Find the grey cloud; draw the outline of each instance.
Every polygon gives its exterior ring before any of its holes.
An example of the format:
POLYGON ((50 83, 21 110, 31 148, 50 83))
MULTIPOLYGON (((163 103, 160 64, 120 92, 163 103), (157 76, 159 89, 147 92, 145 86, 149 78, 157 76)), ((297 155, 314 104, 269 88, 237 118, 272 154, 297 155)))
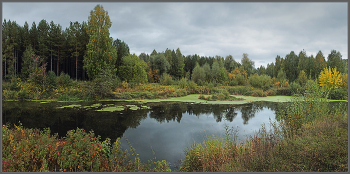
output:
POLYGON ((236 61, 240 61, 243 53, 248 53, 250 58, 256 62, 255 67, 273 62, 278 54, 283 57, 291 51, 298 53, 303 49, 315 55, 320 50, 327 56, 332 49, 342 52, 343 58, 347 58, 347 8, 346 3, 3 3, 3 18, 14 20, 21 26, 26 20, 30 26, 34 20, 38 24, 42 18, 48 22, 53 21, 59 24, 64 28, 69 26, 69 21, 77 22, 87 21, 90 12, 97 4, 101 4, 108 13, 112 22, 109 35, 114 38, 124 40, 129 46, 132 53, 140 54, 142 52, 151 53, 154 48, 159 52, 163 51, 167 48, 172 49, 179 48, 184 55, 195 54, 203 56, 212 56, 219 55, 223 57, 231 54, 236 61), (266 63, 259 63, 260 59, 266 63))

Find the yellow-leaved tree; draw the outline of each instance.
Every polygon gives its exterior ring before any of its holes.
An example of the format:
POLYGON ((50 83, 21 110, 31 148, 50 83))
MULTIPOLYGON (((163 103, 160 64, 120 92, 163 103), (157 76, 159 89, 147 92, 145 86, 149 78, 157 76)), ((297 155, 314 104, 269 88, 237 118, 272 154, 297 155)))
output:
POLYGON ((319 80, 320 86, 326 88, 328 90, 334 88, 338 88, 342 86, 342 79, 340 74, 339 71, 337 71, 336 67, 331 69, 330 67, 328 68, 324 68, 321 72, 319 76, 319 80))

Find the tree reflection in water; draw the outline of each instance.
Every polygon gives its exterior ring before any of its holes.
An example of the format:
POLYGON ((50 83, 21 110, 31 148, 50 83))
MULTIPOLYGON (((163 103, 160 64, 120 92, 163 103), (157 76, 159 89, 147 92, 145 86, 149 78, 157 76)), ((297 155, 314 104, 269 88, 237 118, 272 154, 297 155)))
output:
MULTIPOLYGON (((57 109, 59 106, 72 104, 66 103, 53 102, 49 103, 29 102, 3 102, 3 123, 7 123, 11 125, 16 124, 20 121, 24 127, 31 128, 39 128, 41 129, 49 127, 52 133, 58 133, 60 137, 65 136, 68 130, 79 128, 83 128, 88 131, 92 130, 103 139, 108 138, 115 139, 123 136, 124 132, 129 128, 136 128, 140 125, 142 120, 149 118, 154 119, 159 123, 163 123, 173 121, 180 123, 184 113, 198 117, 202 115, 208 115, 212 114, 216 122, 222 122, 224 118, 227 121, 232 122, 240 112, 243 120, 243 124, 248 124, 248 121, 254 117, 256 113, 267 107, 274 111, 276 107, 276 103, 270 102, 258 102, 239 105, 229 104, 231 105, 213 104, 202 104, 178 102, 165 102, 141 104, 136 102, 101 102, 103 105, 110 104, 121 106, 130 105, 132 104, 141 107, 141 105, 150 107, 150 109, 144 109, 132 110, 125 107, 123 111, 107 112, 97 112, 101 107, 93 109, 75 108, 67 108, 57 109)), ((80 102, 82 103, 73 103, 77 105, 88 106, 95 103, 80 102)))

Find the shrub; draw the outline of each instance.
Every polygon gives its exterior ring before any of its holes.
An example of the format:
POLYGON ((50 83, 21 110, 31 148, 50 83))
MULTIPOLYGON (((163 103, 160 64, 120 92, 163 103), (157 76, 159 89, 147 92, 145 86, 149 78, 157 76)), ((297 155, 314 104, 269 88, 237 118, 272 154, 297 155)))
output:
POLYGON ((209 91, 211 94, 214 88, 214 84, 210 82, 208 85, 209 91))
MULTIPOLYGON (((175 93, 177 97, 186 96, 187 95, 187 91, 185 90, 175 90, 175 93)), ((174 96, 175 96, 175 95, 174 94, 174 96)))
POLYGON ((81 98, 83 96, 84 92, 75 88, 69 88, 67 92, 68 95, 78 97, 79 98, 80 97, 81 98))
POLYGON ((41 91, 45 90, 44 89, 44 83, 43 85, 44 80, 44 76, 46 71, 46 67, 47 63, 43 64, 39 67, 37 67, 43 60, 43 58, 37 57, 36 57, 34 61, 35 62, 33 67, 32 68, 31 73, 29 75, 29 81, 37 88, 41 91))
MULTIPOLYGON (((216 89, 215 88, 214 93, 213 95, 212 93, 211 100, 222 100, 229 99, 230 97, 230 93, 225 89, 216 89)), ((210 100, 209 98, 208 100, 210 100)))
POLYGON ((206 99, 204 95, 199 95, 198 99, 206 100, 204 99, 206 99))
POLYGON ((198 79, 197 84, 199 86, 203 86, 204 84, 204 82, 200 79, 198 79))
POLYGON ((225 95, 225 96, 229 96, 231 94, 224 88, 214 88, 212 92, 215 94, 221 93, 225 95))
POLYGON ((347 89, 343 88, 339 88, 341 89, 334 89, 330 90, 329 95, 328 93, 328 97, 329 99, 342 100, 347 100, 348 98, 348 93, 347 89))
POLYGON ((217 94, 213 94, 210 99, 208 96, 208 101, 214 101, 218 100, 218 98, 217 94))
POLYGON ((26 87, 24 88, 18 92, 18 98, 21 100, 29 99, 30 98, 28 89, 26 87))
POLYGON ((58 78, 57 76, 57 81, 58 85, 60 85, 62 87, 67 87, 71 86, 72 82, 72 80, 69 75, 64 73, 65 72, 61 72, 60 76, 58 78))
POLYGON ((217 99, 220 100, 224 100, 228 97, 225 96, 228 96, 222 93, 218 93, 217 95, 217 99))
POLYGON ((218 86, 218 82, 217 84, 216 80, 214 80, 211 82, 215 88, 216 87, 218 86))
POLYGON ((264 90, 266 90, 272 87, 273 86, 271 77, 265 74, 264 74, 260 76, 261 88, 264 90))
POLYGON ((280 104, 284 109, 278 109, 276 113, 276 118, 283 118, 289 126, 289 130, 293 135, 300 128, 303 123, 308 123, 314 121, 315 119, 322 118, 329 115, 327 109, 328 111, 328 103, 324 97, 323 99, 324 92, 320 90, 320 88, 316 81, 310 80, 306 84, 306 94, 302 97, 293 97, 291 103, 287 104, 280 104), (280 110, 284 111, 281 114, 280 110))
POLYGON ((18 95, 18 92, 17 91, 5 90, 4 90, 3 94, 3 98, 6 99, 17 99, 18 95))
POLYGON ((128 89, 129 87, 129 85, 127 81, 123 81, 121 85, 123 87, 121 88, 128 89))
POLYGON ((279 95, 283 95, 290 96, 291 94, 290 88, 286 87, 282 88, 278 88, 276 94, 279 95))
POLYGON ((172 77, 168 74, 164 73, 163 74, 160 79, 160 84, 165 85, 172 85, 173 83, 172 77))
POLYGON ((198 81, 201 80, 202 82, 205 81, 205 72, 203 67, 200 67, 200 66, 197 62, 192 72, 191 80, 192 80, 200 86, 202 85, 198 84, 198 81))
POLYGON ((265 97, 268 95, 264 92, 262 91, 264 90, 254 90, 251 95, 255 97, 265 97))
POLYGON ((58 81, 56 75, 53 71, 49 71, 45 77, 44 78, 44 82, 47 90, 48 89, 50 91, 56 88, 57 88, 58 81))
POLYGON ((191 93, 195 92, 197 85, 194 81, 190 80, 191 81, 188 81, 187 85, 188 89, 192 92, 191 93))
POLYGON ((270 89, 266 91, 267 96, 275 96, 277 91, 274 89, 270 89))
POLYGON ((113 80, 115 79, 115 75, 113 74, 111 70, 105 70, 103 69, 96 77, 92 82, 92 84, 89 90, 90 94, 94 99, 98 99, 106 97, 112 94, 111 93, 111 92, 113 84, 113 80))
POLYGON ((251 75, 248 79, 250 85, 257 88, 261 88, 261 84, 259 75, 257 74, 253 74, 255 75, 251 75))
POLYGON ((211 97, 209 95, 207 98, 207 101, 211 101, 211 97))
MULTIPOLYGON (((141 83, 136 79, 133 79, 128 81, 130 82, 128 83, 130 88, 133 89, 141 83)), ((111 86, 112 90, 113 88, 114 90, 113 85, 114 87, 113 83, 113 81, 111 86)), ((116 80, 111 80, 114 81, 116 80)))
POLYGON ((226 87, 227 91, 231 94, 242 95, 244 95, 246 92, 251 91, 255 88, 248 86, 237 86, 233 87, 226 87))
POLYGON ((291 83, 289 89, 290 87, 290 91, 292 95, 297 94, 303 94, 304 92, 304 91, 300 84, 296 82, 293 82, 291 83))
POLYGON ((251 96, 253 92, 254 91, 246 91, 243 95, 247 96, 251 96))
POLYGON ((120 86, 121 82, 120 78, 118 77, 114 77, 116 78, 113 78, 111 86, 112 89, 118 88, 120 86))
POLYGON ((238 80, 238 85, 245 85, 246 84, 246 80, 244 76, 240 74, 237 74, 236 77, 237 82, 238 80))
POLYGON ((231 80, 228 85, 231 86, 237 86, 238 85, 238 81, 234 79, 235 80, 231 80))
POLYGON ((182 89, 186 88, 187 84, 187 78, 184 77, 180 79, 182 80, 179 81, 179 84, 178 84, 181 89, 182 89))
POLYGON ((2 81, 2 90, 10 90, 10 82, 8 82, 2 81))
POLYGON ((272 81, 271 77, 265 74, 260 76, 257 74, 255 74, 253 75, 248 78, 249 82, 253 87, 260 88, 264 90, 266 90, 270 88, 271 86, 272 88, 272 81))
POLYGON ((56 145, 55 143, 54 136, 50 136, 50 130, 46 129, 39 134, 39 130, 25 129, 20 125, 10 129, 8 124, 3 126, 2 133, 3 137, 2 138, 3 143, 2 145, 3 151, 2 156, 4 161, 10 161, 4 167, 3 163, 3 171, 11 172, 20 171, 43 171, 43 169, 47 171, 47 168, 54 168, 54 164, 48 159, 53 156, 55 152, 54 150, 56 145))
POLYGON ((120 137, 112 145, 109 137, 104 141, 100 141, 100 137, 95 135, 93 131, 86 133, 84 129, 68 130, 66 137, 58 139, 56 133, 54 136, 50 135, 50 129, 45 129, 41 131, 37 129, 25 129, 20 125, 10 129, 8 125, 2 127, 3 142, 2 165, 3 172, 37 172, 42 171, 46 172, 50 171, 59 172, 84 172, 88 171, 101 172, 125 172, 129 171, 136 172, 160 172, 171 171, 169 163, 165 160, 153 162, 151 159, 148 163, 141 163, 134 149, 129 143, 131 155, 127 150, 123 150, 121 146, 120 137), (156 164, 152 169, 151 164, 156 164), (135 157, 133 160, 131 156, 135 157))
POLYGON ((16 77, 12 77, 14 78, 11 78, 11 81, 9 86, 10 90, 12 90, 19 91, 21 88, 21 79, 16 77))

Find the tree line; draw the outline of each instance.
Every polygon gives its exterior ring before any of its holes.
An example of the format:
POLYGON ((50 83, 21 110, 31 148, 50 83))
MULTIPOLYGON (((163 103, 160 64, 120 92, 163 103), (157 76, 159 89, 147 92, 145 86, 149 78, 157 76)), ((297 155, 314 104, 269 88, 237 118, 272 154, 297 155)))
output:
POLYGON ((28 79, 30 73, 28 71, 30 65, 34 60, 33 55, 38 56, 42 59, 41 64, 46 65, 45 73, 49 71, 54 71, 58 77, 61 72, 69 75, 72 79, 78 79, 83 80, 92 79, 102 70, 108 70, 121 80, 130 81, 159 83, 162 76, 166 75, 171 78, 179 80, 184 77, 199 84, 214 82, 223 84, 244 85, 249 82, 247 78, 255 74, 262 75, 267 75, 273 78, 278 78, 280 83, 289 82, 293 82, 301 76, 311 79, 317 79, 321 71, 326 67, 335 68, 341 73, 347 73, 347 59, 343 59, 339 51, 333 50, 326 58, 320 50, 316 56, 307 56, 304 50, 300 51, 299 54, 292 51, 284 57, 277 55, 274 62, 267 64, 267 67, 261 66, 255 69, 255 63, 250 59, 248 54, 244 53, 240 61, 237 61, 230 55, 223 57, 217 55, 213 57, 194 55, 183 55, 178 47, 176 50, 167 49, 161 52, 153 50, 151 54, 141 53, 140 55, 130 54, 129 46, 123 41, 109 37, 109 30, 111 23, 107 12, 103 10, 103 7, 98 5, 90 14, 88 22, 70 22, 70 26, 63 30, 61 24, 56 24, 52 21, 49 23, 44 19, 39 22, 38 27, 34 21, 30 28, 26 21, 23 26, 19 26, 15 21, 4 20, 2 34, 3 79, 8 79, 17 76, 23 79, 28 79))
MULTIPOLYGON (((33 21, 31 28, 26 21, 22 27, 14 21, 4 19, 2 26, 2 78, 6 80, 16 76, 26 80, 29 76, 28 70, 30 65, 33 61, 32 59, 33 55, 38 56, 43 59, 42 65, 43 64, 47 63, 46 72, 53 71, 58 77, 61 72, 69 75, 73 79, 77 79, 84 80, 88 79, 87 73, 83 67, 84 65, 84 56, 87 51, 87 47, 90 37, 86 29, 88 25, 84 20, 82 23, 77 22, 70 22, 70 26, 63 30, 61 24, 56 24, 52 21, 49 23, 44 19, 40 21, 38 25, 33 21)), ((113 43, 117 50, 117 55, 118 59, 117 65, 119 64, 122 57, 129 53, 129 46, 123 41, 117 39, 113 41, 113 43)))

